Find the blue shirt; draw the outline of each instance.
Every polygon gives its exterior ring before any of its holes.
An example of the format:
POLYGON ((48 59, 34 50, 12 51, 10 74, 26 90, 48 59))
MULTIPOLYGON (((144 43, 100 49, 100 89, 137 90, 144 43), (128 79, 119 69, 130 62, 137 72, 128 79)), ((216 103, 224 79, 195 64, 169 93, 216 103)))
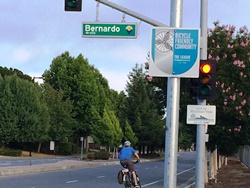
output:
POLYGON ((131 159, 132 155, 136 152, 132 147, 126 147, 122 149, 119 154, 119 158, 120 160, 127 159, 131 159))

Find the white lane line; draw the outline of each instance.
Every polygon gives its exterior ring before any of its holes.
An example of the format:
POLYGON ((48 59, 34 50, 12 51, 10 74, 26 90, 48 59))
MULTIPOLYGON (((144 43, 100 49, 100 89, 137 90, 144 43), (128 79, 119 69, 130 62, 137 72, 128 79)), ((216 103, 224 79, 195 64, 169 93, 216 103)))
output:
POLYGON ((195 169, 195 167, 191 167, 193 168, 190 168, 181 172, 180 172, 176 174, 179 175, 186 172, 191 170, 194 169, 195 169))
POLYGON ((104 178, 106 176, 99 176, 96 178, 104 178))
POLYGON ((156 181, 140 186, 142 187, 145 187, 155 184, 164 180, 164 179, 156 181))
POLYGON ((67 181, 66 184, 75 183, 79 181, 77 180, 73 180, 71 181, 67 181))
MULTIPOLYGON (((141 187, 145 187, 158 183, 162 181, 164 181, 164 179, 160 179, 162 180, 158 180, 147 184, 141 186, 141 187)), ((191 167, 193 168, 190 168, 181 172, 177 173, 177 175, 183 174, 184 173, 193 169, 195 169, 195 167, 191 167)))

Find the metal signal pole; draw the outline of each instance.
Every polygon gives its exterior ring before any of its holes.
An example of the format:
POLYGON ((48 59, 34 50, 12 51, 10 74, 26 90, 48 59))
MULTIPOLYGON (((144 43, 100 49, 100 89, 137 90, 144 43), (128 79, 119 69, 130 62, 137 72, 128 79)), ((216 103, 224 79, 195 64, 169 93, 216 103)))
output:
MULTIPOLYGON (((203 125, 197 125, 196 144, 196 167, 195 172, 196 176, 195 181, 195 188, 204 188, 204 179, 205 173, 204 169, 205 159, 205 141, 206 125, 202 124, 203 125)), ((201 0, 201 10, 200 15, 201 15, 200 19, 201 37, 201 42, 200 59, 202 60, 206 60, 207 58, 207 16, 208 12, 207 8, 208 2, 207 0, 201 0)), ((199 105, 206 105, 206 100, 199 100, 198 98, 197 103, 199 105)))
MULTIPOLYGON (((179 110, 180 88, 180 78, 174 78, 168 77, 167 92, 167 118, 166 123, 167 131, 166 129, 165 150, 165 160, 164 165, 165 163, 164 172, 164 188, 175 188, 177 181, 177 160, 178 142, 178 138, 179 116, 179 110)), ((176 27, 178 28, 182 27, 183 0, 171 0, 170 24, 170 27, 176 27)))

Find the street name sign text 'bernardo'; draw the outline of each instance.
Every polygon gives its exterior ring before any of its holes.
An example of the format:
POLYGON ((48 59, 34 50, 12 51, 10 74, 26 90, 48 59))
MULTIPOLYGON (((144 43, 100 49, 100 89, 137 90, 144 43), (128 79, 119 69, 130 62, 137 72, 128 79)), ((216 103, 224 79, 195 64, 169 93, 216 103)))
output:
POLYGON ((125 22, 117 23, 112 23, 92 22, 82 22, 82 37, 85 38, 135 38, 133 39, 137 38, 137 23, 129 23, 125 22))

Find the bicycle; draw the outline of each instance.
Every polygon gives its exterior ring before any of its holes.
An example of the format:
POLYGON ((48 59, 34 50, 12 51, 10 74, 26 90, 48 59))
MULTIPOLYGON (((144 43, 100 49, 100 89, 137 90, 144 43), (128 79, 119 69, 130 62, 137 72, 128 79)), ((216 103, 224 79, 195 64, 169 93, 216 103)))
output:
MULTIPOLYGON (((122 167, 124 167, 124 170, 123 168, 120 172, 119 170, 118 177, 118 183, 120 184, 124 184, 125 188, 132 188, 132 186, 135 187, 135 186, 132 173, 129 170, 126 165, 122 167)), ((140 188, 141 188, 140 180, 138 175, 137 174, 135 170, 137 181, 137 186, 138 184, 140 188)), ((133 164, 135 164, 139 162, 140 161, 132 161, 133 164)))

